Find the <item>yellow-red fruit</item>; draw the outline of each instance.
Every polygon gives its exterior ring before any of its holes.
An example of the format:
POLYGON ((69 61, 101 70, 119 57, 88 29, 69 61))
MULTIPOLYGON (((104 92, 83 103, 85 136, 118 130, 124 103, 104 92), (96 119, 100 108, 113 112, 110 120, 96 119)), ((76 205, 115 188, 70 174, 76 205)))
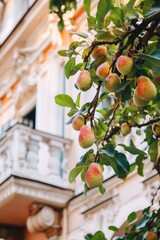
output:
POLYGON ((153 134, 157 137, 160 137, 160 121, 157 122, 152 124, 152 130, 153 134))
POLYGON ((117 60, 116 65, 117 69, 121 74, 126 75, 130 74, 132 72, 134 65, 133 61, 130 57, 121 55, 117 60))
POLYGON ((121 127, 121 131, 123 135, 123 136, 127 136, 131 131, 131 127, 127 124, 129 123, 122 123, 121 127))
POLYGON ((87 185, 89 188, 93 188, 101 186, 103 182, 103 176, 101 168, 99 164, 97 163, 91 163, 89 166, 89 167, 85 175, 85 181, 87 185))
POLYGON ((119 86, 121 82, 121 81, 119 77, 116 73, 111 73, 106 77, 105 86, 106 90, 109 92, 115 92, 119 86))
POLYGON ((150 101, 144 101, 139 98, 137 92, 137 87, 134 92, 133 99, 134 104, 138 107, 143 107, 149 104, 147 103, 150 101))
POLYGON ((155 97, 157 93, 157 90, 155 86, 149 78, 145 76, 140 76, 137 80, 137 94, 140 99, 144 101, 149 101, 155 97))
POLYGON ((153 74, 153 77, 151 81, 156 85, 154 86, 158 86, 156 87, 160 86, 160 76, 157 74, 153 74))
POLYGON ((95 47, 91 54, 91 56, 95 59, 96 59, 105 55, 106 55, 107 51, 107 50, 106 46, 102 45, 98 45, 100 46, 95 47))
POLYGON ((154 231, 150 230, 147 235, 146 238, 146 240, 158 240, 158 236, 154 231))
POLYGON ((79 139, 79 143, 82 148, 88 148, 92 146, 94 142, 95 138, 94 140, 94 136, 93 132, 92 132, 90 127, 86 125, 83 125, 80 129, 79 137, 78 141, 79 139))
POLYGON ((90 75, 89 71, 85 70, 83 70, 79 75, 77 80, 77 84, 78 88, 82 91, 86 91, 90 89, 92 85, 91 75, 90 75))
POLYGON ((99 77, 104 78, 106 78, 108 74, 110 69, 110 65, 106 62, 105 62, 100 65, 99 66, 96 71, 96 73, 99 77))
POLYGON ((72 126, 74 130, 79 131, 81 127, 85 124, 85 120, 83 116, 81 115, 79 115, 75 117, 72 122, 72 126))

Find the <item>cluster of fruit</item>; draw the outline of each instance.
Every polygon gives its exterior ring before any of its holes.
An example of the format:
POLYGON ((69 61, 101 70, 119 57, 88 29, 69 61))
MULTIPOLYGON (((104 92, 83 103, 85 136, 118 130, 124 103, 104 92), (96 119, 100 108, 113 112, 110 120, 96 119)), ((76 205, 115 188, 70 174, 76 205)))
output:
MULTIPOLYGON (((127 56, 122 55, 117 59, 116 63, 116 67, 119 73, 120 74, 114 73, 112 73, 112 70, 110 65, 107 61, 99 65, 96 71, 97 76, 101 78, 105 78, 104 85, 105 88, 107 92, 116 92, 117 89, 121 83, 121 79, 120 75, 129 77, 126 79, 132 79, 130 78, 134 76, 135 70, 133 59, 127 56)), ((133 97, 133 101, 134 103, 137 107, 141 107, 146 106, 149 102, 151 100, 156 96, 157 92, 157 90, 155 84, 159 84, 160 86, 160 77, 155 74, 153 74, 153 78, 151 79, 145 76, 139 76, 136 81, 137 85, 137 86, 134 91, 133 97)), ((89 71, 87 70, 82 70, 77 80, 77 84, 78 88, 82 91, 86 91, 90 89, 92 85, 92 79, 89 71)), ((93 50, 92 54, 91 54, 94 59, 98 59, 100 57, 105 56, 107 51, 106 47, 102 45, 101 47, 101 45, 99 46, 93 50)))
MULTIPOLYGON (((109 93, 116 93, 117 88, 121 85, 121 80, 125 76, 128 82, 134 77, 135 71, 135 67, 132 58, 122 55, 116 60, 115 66, 116 68, 115 72, 112 72, 112 66, 106 61, 102 63, 97 67, 96 72, 97 76, 103 79, 103 85, 105 90, 109 93)), ((137 107, 143 107, 147 105, 149 101, 155 98, 157 94, 157 89, 154 83, 153 83, 155 79, 160 85, 160 77, 156 75, 155 77, 153 74, 153 79, 149 79, 148 77, 144 76, 139 76, 136 80, 135 88, 134 90, 132 103, 137 107)), ((82 115, 78 115, 74 117, 72 122, 72 126, 74 130, 79 131, 79 143, 82 148, 89 148, 94 144, 95 140, 94 134, 91 128, 86 123, 87 119, 82 115)), ((91 163, 85 176, 85 181, 89 188, 100 186, 102 184, 103 180, 102 170, 99 164, 95 163, 91 163)), ((88 70, 85 69, 81 71, 78 77, 76 84, 79 90, 83 91, 87 91, 91 88, 93 83, 91 75, 88 70)), ((106 46, 101 45, 93 49, 91 54, 92 58, 97 59, 101 57, 106 55, 107 51, 106 46)), ((131 127, 127 122, 121 123, 121 132, 123 136, 128 135, 131 131, 131 127)), ((160 136, 160 122, 152 123, 152 130, 155 136, 158 137, 160 136)))

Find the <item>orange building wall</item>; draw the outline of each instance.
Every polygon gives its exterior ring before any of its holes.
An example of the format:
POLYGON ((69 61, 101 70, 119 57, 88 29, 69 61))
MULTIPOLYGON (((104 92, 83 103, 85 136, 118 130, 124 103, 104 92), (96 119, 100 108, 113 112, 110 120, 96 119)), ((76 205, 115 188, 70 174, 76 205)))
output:
POLYGON ((45 235, 44 233, 32 234, 31 234, 27 231, 26 230, 25 239, 26 240, 48 240, 48 239, 45 235))

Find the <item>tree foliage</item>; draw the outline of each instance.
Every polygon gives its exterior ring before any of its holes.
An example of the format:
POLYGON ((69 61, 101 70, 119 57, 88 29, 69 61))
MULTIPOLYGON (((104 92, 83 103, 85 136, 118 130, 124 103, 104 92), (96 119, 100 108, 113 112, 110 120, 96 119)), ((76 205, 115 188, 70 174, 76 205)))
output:
MULTIPOLYGON (((75 82, 75 91, 77 91, 77 99, 73 101, 72 97, 66 94, 60 94, 56 96, 55 101, 61 106, 69 108, 68 115, 70 119, 68 123, 72 123, 74 118, 79 115, 84 116, 84 124, 89 126, 95 138, 94 147, 90 147, 71 171, 69 177, 69 181, 73 182, 79 174, 84 183, 85 193, 89 190, 85 175, 91 163, 98 163, 102 169, 106 166, 110 166, 118 178, 125 179, 135 169, 140 176, 143 176, 144 162, 150 160, 159 175, 160 173, 160 70, 160 2, 157 0, 129 0, 127 3, 119 0, 98 0, 96 15, 92 15, 91 10, 91 0, 84 0, 84 8, 87 15, 88 31, 83 33, 74 33, 79 37, 78 41, 71 42, 68 49, 59 51, 60 56, 68 58, 65 67, 65 74, 67 79, 79 72, 88 71, 91 79, 91 87, 85 88, 86 81, 90 81, 84 77, 84 84, 81 76, 79 81, 75 82), (145 148, 138 146, 131 139, 128 145, 123 144, 119 144, 117 140, 119 136, 128 137, 133 131, 137 134, 137 138, 141 137, 143 143, 145 143, 145 148), (91 102, 87 102, 82 105, 80 103, 81 95, 93 88, 95 89, 95 94, 91 102), (98 73, 98 68, 106 61, 109 65, 109 69, 105 77, 98 73), (109 86, 106 78, 116 76, 119 80, 119 84, 115 87, 115 80, 109 86), (125 58, 130 62, 125 69, 119 62, 120 57, 125 58), (106 52, 102 54, 95 56, 95 52, 100 46, 104 47, 102 51, 106 48, 106 52), (124 152, 129 152, 134 159, 134 163, 129 161, 124 152), (81 61, 77 60, 81 57, 81 61)), ((147 239, 147 235, 150 230, 157 234, 157 240, 160 233, 160 208, 152 211, 150 206, 143 210, 143 219, 138 222, 138 216, 133 212, 128 217, 128 225, 125 229, 124 235, 113 239, 147 239)), ((50 8, 59 15, 61 24, 63 19, 63 8, 65 13, 73 3, 76 8, 75 1, 50 1, 50 8), (55 11, 55 4, 58 9, 55 11)), ((84 237, 88 240, 107 239, 102 232, 99 231, 93 235, 89 234, 84 237)), ((99 185, 99 192, 104 193, 104 187, 99 185)), ((117 231, 116 226, 111 226, 110 230, 117 231)))

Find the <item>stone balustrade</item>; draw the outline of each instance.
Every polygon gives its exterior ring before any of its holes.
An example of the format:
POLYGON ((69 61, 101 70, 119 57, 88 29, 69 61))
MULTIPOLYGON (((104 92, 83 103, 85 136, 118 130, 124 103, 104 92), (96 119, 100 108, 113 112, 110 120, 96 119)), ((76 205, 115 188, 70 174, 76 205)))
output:
POLYGON ((6 180, 9 176, 13 175, 26 179, 30 179, 55 185, 61 187, 67 187, 68 183, 67 179, 68 173, 68 156, 71 145, 71 140, 60 137, 35 130, 23 125, 17 124, 9 130, 8 130, 6 135, 0 142, 0 184, 6 180))

